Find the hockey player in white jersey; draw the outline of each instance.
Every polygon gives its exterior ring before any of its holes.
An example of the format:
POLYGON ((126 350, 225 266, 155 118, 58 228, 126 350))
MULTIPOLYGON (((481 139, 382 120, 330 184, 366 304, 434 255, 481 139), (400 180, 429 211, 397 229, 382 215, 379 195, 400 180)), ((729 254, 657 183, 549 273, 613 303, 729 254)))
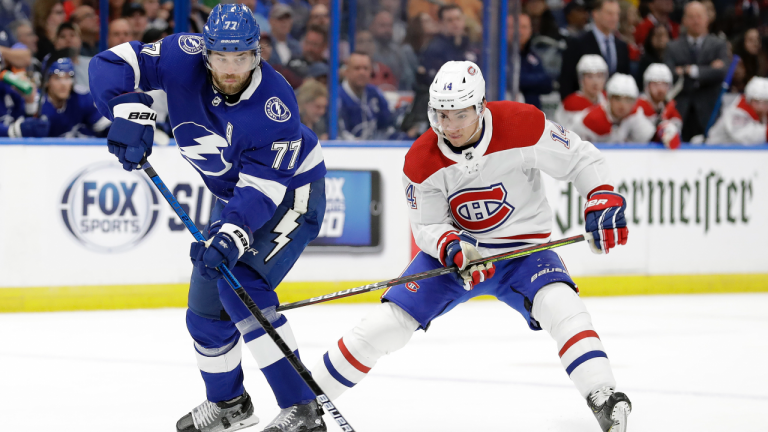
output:
POLYGON ((430 85, 429 118, 432 128, 415 141, 405 159, 403 189, 416 243, 421 249, 403 275, 456 265, 460 272, 393 287, 382 296, 382 304, 330 348, 313 370, 313 376, 332 400, 360 382, 382 356, 403 348, 417 329, 426 329, 434 319, 469 299, 481 295, 493 295, 520 313, 532 330, 546 330, 556 342, 563 367, 595 415, 602 431, 625 432, 631 404, 626 395, 615 391, 616 383, 605 351, 576 287, 559 256, 551 250, 493 264, 467 266, 473 260, 550 240, 553 218, 541 182, 541 171, 559 180, 572 182, 587 200, 585 218, 594 253, 606 253, 627 241, 628 232, 624 216, 625 200, 611 185, 607 164, 597 148, 558 124, 547 120, 542 112, 532 106, 513 102, 485 102, 485 81, 474 62, 446 62, 430 85))
POLYGON ((706 144, 745 144, 749 145, 764 144, 768 141, 768 78, 754 77, 749 82, 745 88, 744 94, 738 98, 729 106, 724 109, 720 117, 709 132, 706 144))
POLYGON ((555 113, 555 121, 568 129, 572 127, 574 121, 579 114, 594 106, 601 104, 605 102, 604 90, 608 76, 608 67, 602 56, 598 55, 583 55, 577 64, 577 72, 580 86, 580 90, 567 96, 562 102, 555 113))
POLYGON ((640 143, 649 143, 656 133, 656 128, 641 111, 635 109, 636 103, 639 93, 635 80, 629 75, 617 73, 613 75, 606 85, 606 90, 608 98, 607 102, 591 108, 578 116, 570 129, 583 139, 592 142, 621 143, 627 142, 640 143))
POLYGON ((680 133, 682 129, 682 118, 676 107, 675 100, 667 101, 667 96, 673 81, 672 72, 666 64, 660 63, 652 63, 643 74, 644 92, 638 97, 636 109, 641 110, 651 123, 657 127, 657 134, 652 141, 661 141, 667 148, 674 149, 679 148, 681 142, 680 133))

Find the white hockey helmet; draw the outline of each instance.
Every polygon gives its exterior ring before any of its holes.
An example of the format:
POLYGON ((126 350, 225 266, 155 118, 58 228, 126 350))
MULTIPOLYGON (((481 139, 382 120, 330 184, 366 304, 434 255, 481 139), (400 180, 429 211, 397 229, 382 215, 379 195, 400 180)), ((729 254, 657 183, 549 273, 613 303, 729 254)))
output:
POLYGON ((429 119, 431 127, 438 133, 443 133, 437 118, 437 110, 458 110, 474 106, 478 119, 483 109, 482 103, 485 97, 485 82, 481 70, 475 63, 468 61, 449 61, 443 65, 437 73, 429 89, 429 119))
POLYGON ((578 62, 576 68, 580 80, 582 75, 586 73, 608 73, 608 67, 605 61, 601 55, 583 55, 578 62))
POLYGON ((637 98, 639 95, 639 91, 635 80, 630 75, 618 73, 615 73, 608 81, 606 85, 606 92, 608 96, 624 96, 633 98, 637 98))
POLYGON ((662 63, 654 63, 649 65, 643 75, 644 86, 647 87, 649 83, 654 82, 661 82, 666 83, 671 85, 673 81, 673 76, 671 71, 667 65, 662 63))
POLYGON ((745 97, 748 101, 753 100, 759 100, 768 101, 768 78, 757 77, 753 77, 746 85, 744 93, 745 97))

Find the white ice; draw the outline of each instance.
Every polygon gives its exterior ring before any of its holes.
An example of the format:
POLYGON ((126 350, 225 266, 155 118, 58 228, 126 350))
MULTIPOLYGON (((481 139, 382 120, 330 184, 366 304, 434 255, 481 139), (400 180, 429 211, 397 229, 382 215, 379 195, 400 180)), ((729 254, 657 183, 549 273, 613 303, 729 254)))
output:
MULTIPOLYGON (((183 309, 99 312, 0 314, 0 431, 173 431, 176 420, 204 399, 204 386, 195 365, 190 336, 186 332, 183 309)), ((406 348, 381 360, 366 380, 337 401, 342 412, 359 432, 402 431, 542 431, 599 432, 598 424, 560 366, 554 342, 543 332, 531 332, 517 313, 497 301, 469 302, 435 321, 427 333, 418 332, 406 348)), ((629 431, 768 432, 768 361, 768 294, 738 294, 596 298, 585 299, 612 363, 620 389, 628 394, 634 405, 629 431)), ((287 312, 308 366, 312 367, 324 351, 375 304, 315 306, 287 312)), ((277 406, 250 354, 244 349, 245 383, 263 423, 247 430, 257 432, 277 414, 277 406)))

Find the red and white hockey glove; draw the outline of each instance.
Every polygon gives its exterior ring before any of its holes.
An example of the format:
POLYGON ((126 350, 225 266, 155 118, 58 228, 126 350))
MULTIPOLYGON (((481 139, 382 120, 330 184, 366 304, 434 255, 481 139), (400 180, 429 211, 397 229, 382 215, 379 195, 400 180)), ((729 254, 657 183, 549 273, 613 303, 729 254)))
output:
POLYGON ((597 191, 590 195, 585 206, 585 214, 586 230, 592 237, 589 242, 593 252, 597 254, 609 253, 610 249, 627 243, 628 233, 624 213, 626 202, 623 196, 615 192, 609 191, 597 191))
POLYGON ((440 260, 445 267, 457 266, 459 269, 459 275, 464 285, 465 290, 469 291, 477 284, 491 278, 495 273, 495 267, 493 263, 472 265, 468 265, 472 261, 483 258, 477 249, 478 242, 475 238, 465 231, 458 232, 454 231, 449 231, 442 236, 438 243, 438 247, 441 259, 440 260))
POLYGON ((664 121, 659 124, 658 128, 657 133, 661 141, 667 148, 672 149, 676 149, 680 147, 681 141, 680 134, 678 128, 675 124, 670 121, 664 121))

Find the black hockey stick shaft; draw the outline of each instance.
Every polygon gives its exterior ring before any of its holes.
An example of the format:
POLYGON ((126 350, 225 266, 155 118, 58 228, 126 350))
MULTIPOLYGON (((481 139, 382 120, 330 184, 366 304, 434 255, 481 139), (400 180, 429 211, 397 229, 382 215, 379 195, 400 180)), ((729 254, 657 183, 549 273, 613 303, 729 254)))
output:
MULTIPOLYGON (((323 409, 329 413, 344 432, 354 432, 354 428, 349 424, 330 399, 326 396, 309 371, 294 353, 265 316, 229 269, 223 264, 216 268, 223 274, 225 279, 254 317, 277 346, 303 380, 313 392, 323 409)), ((197 241, 205 241, 204 237, 153 168, 145 157, 140 163, 141 167, 170 205, 197 241)))
MULTIPOLYGON (((276 311, 283 311, 335 300, 382 289, 394 286, 426 279, 452 273, 459 271, 456 266, 440 268, 393 279, 344 290, 296 302, 283 304, 278 307, 276 311)), ((484 264, 526 256, 534 253, 588 240, 587 234, 581 234, 576 236, 570 237, 509 252, 488 257, 470 262, 469 266, 480 264, 484 264)))

